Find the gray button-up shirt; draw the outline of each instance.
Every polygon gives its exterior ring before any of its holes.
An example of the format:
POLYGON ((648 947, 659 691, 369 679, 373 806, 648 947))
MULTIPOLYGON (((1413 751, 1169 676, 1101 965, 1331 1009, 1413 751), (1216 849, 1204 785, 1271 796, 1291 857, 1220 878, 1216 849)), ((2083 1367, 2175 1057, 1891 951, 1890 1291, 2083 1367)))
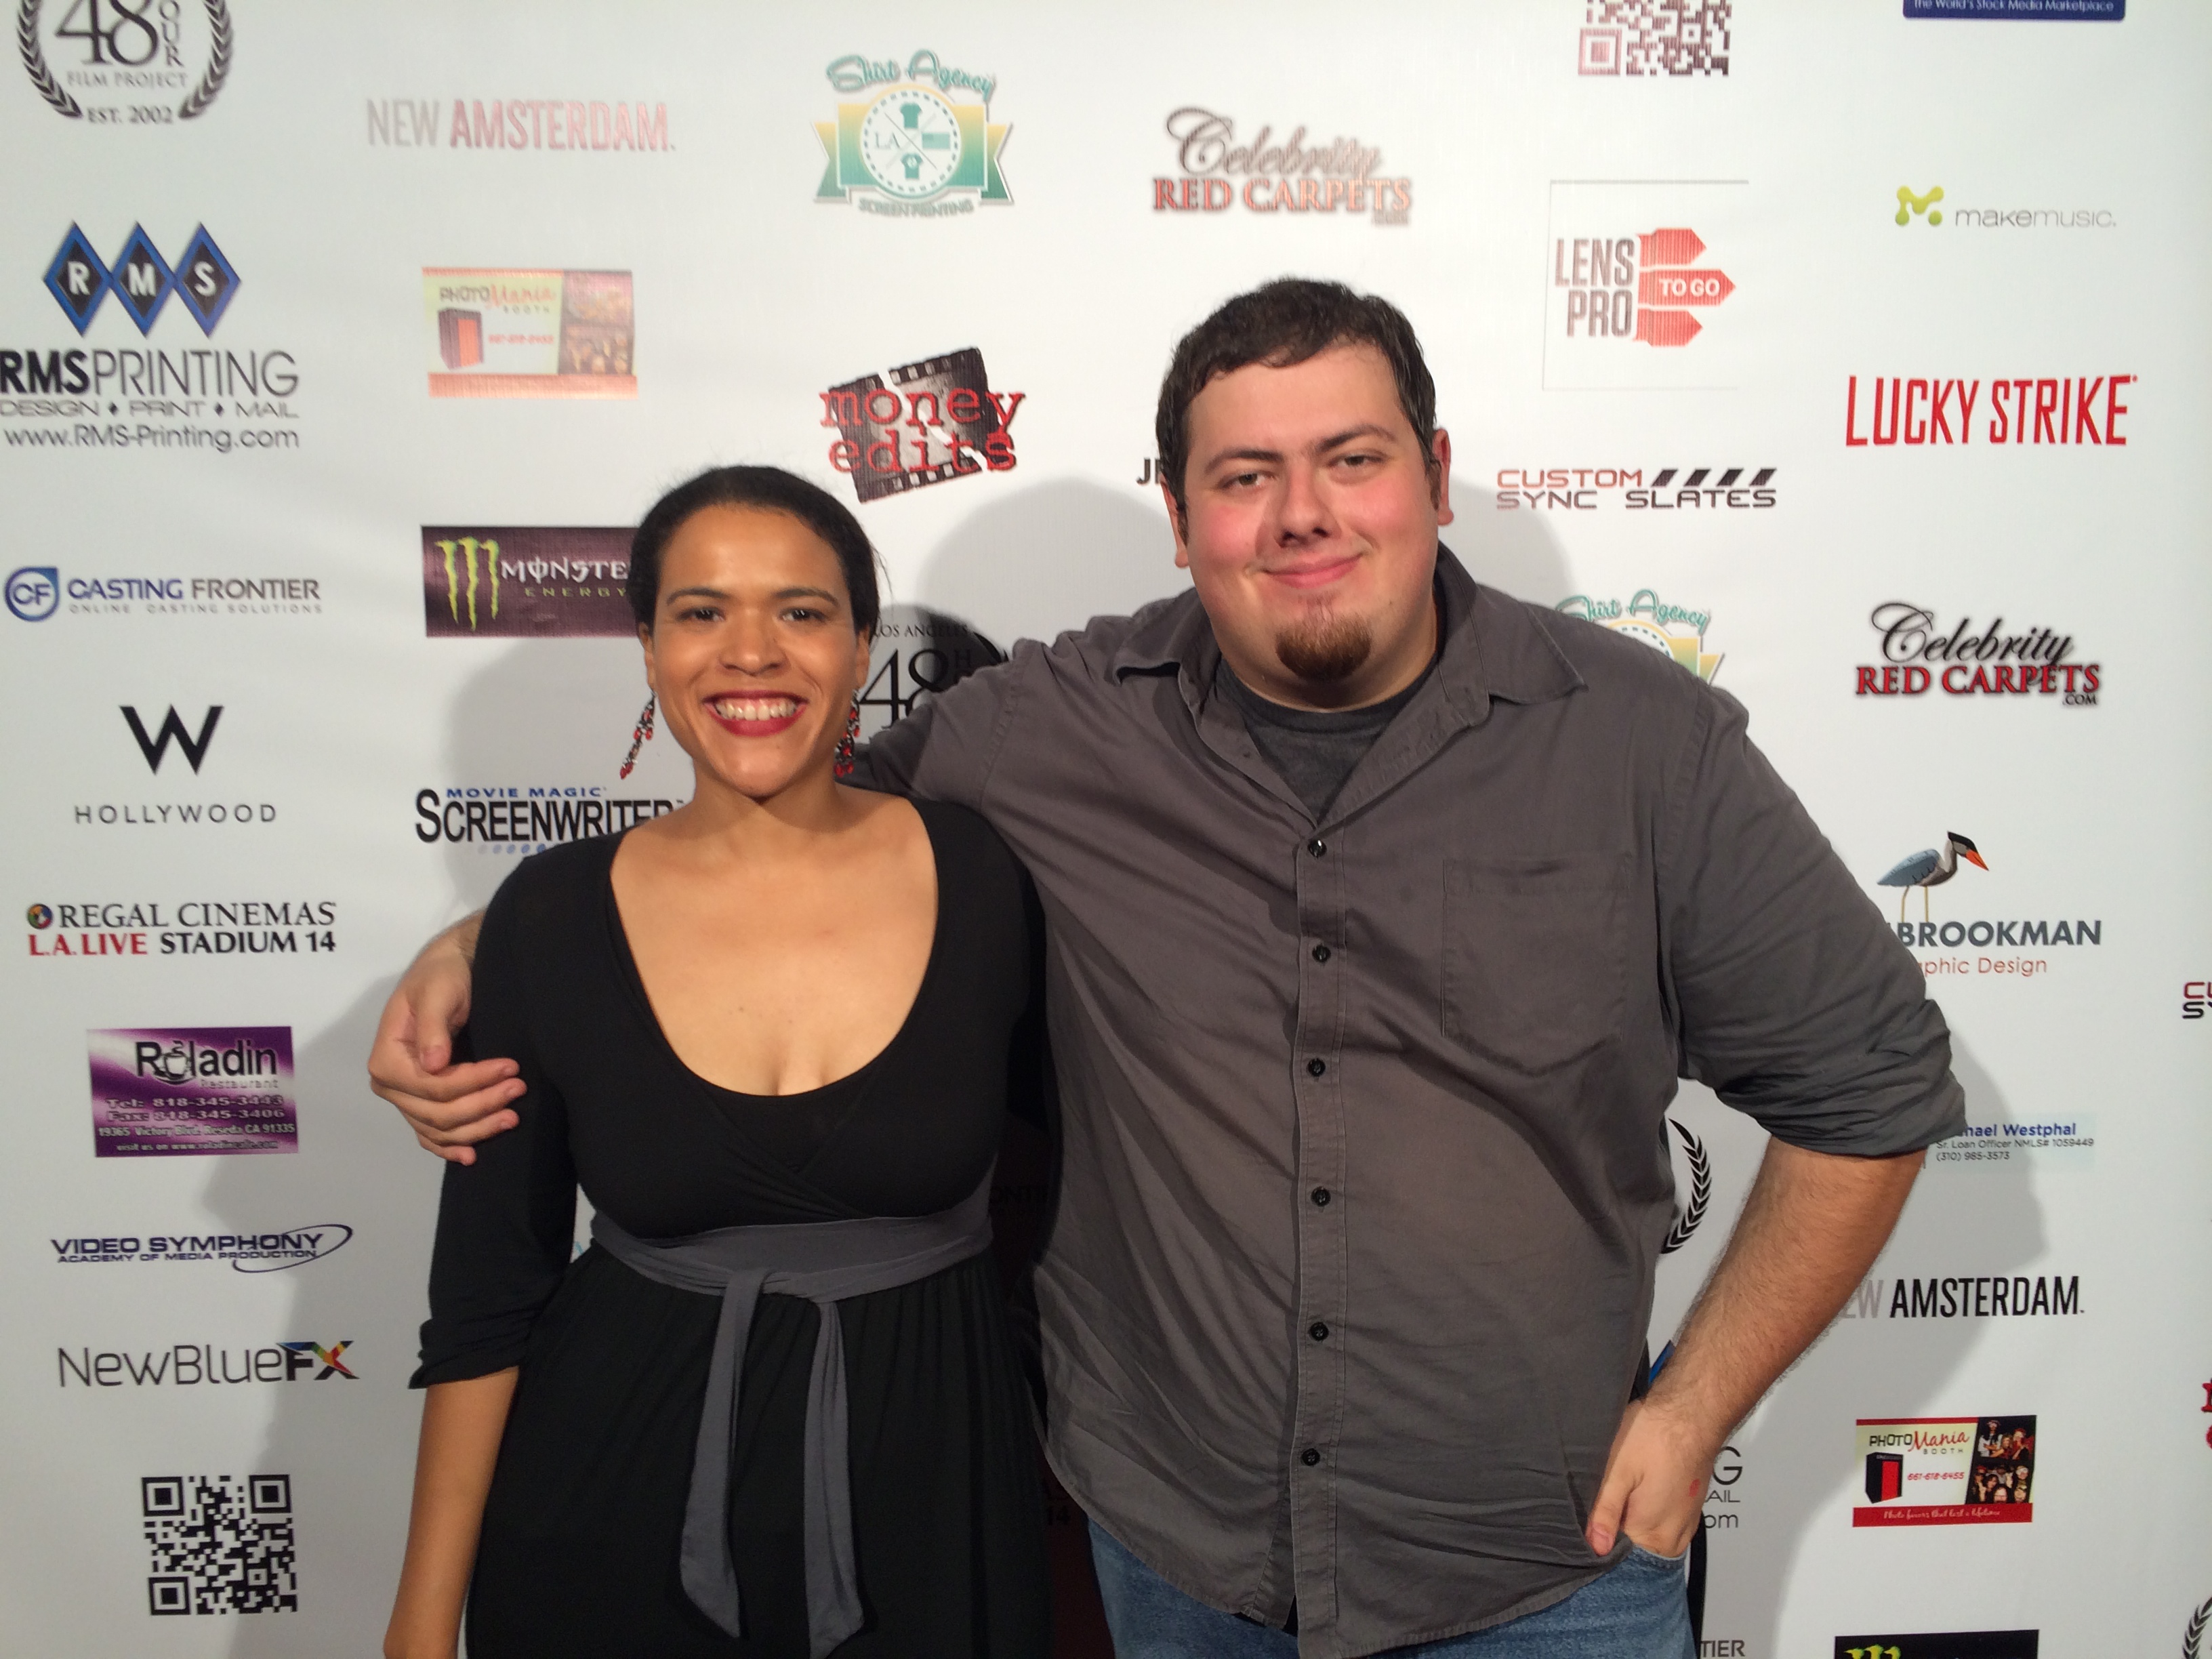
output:
POLYGON ((1029 865, 1048 915, 1048 1007, 1062 1102, 1062 1193, 1038 1273, 1053 1468, 1085 1508, 1164 1577, 1206 1603, 1281 1626, 1296 1603, 1301 1655, 1338 1659, 1482 1628, 1552 1604, 1605 1569, 1582 1534, 1638 1364, 1674 1196, 1663 1115, 1681 1075, 1698 1079, 1790 1143, 1828 1152, 1886 1155, 1923 1146, 1964 1126, 1945 1025, 1914 962, 1747 736, 1742 708, 1638 642, 1481 588, 1440 551, 1441 659, 1317 821, 1261 757, 1232 706, 1212 693, 1218 646, 1193 592, 1036 645, 949 690, 869 748, 878 782, 978 809, 1029 865))

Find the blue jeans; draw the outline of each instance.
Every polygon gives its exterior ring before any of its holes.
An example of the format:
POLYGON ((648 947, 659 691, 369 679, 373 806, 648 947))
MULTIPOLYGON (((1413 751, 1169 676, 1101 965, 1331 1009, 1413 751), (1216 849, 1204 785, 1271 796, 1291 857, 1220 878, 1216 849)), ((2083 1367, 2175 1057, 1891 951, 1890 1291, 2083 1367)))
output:
MULTIPOLYGON (((1378 1659, 1694 1659, 1682 1559, 1668 1559, 1635 1547, 1616 1567, 1547 1609, 1474 1633, 1390 1650, 1378 1659)), ((1117 1659, 1297 1659, 1297 1638, 1208 1607, 1166 1582, 1094 1522, 1091 1531, 1097 1575, 1117 1659)))

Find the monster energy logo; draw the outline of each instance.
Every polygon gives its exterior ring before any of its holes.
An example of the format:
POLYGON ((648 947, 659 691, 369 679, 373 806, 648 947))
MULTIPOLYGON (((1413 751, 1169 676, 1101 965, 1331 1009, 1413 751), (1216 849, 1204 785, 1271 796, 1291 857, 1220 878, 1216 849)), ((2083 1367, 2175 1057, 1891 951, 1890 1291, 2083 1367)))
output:
POLYGON ((434 544, 443 553, 447 603, 455 623, 459 623, 463 599, 455 556, 458 549, 466 569, 465 599, 469 627, 473 629, 479 626, 477 606, 479 581, 477 556, 482 550, 489 586, 489 617, 495 621, 499 613, 500 574, 498 565, 500 549, 497 541, 465 537, 456 539, 439 540, 434 544))

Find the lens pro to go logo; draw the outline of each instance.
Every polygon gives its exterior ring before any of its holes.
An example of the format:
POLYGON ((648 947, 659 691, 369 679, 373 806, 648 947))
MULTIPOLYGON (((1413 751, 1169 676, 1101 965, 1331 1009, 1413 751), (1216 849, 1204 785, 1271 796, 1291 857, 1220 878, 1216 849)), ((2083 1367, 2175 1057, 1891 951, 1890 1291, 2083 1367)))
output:
POLYGON ((1944 199, 1944 189, 1940 185, 1933 187, 1924 194, 1916 194, 1907 186, 1899 186, 1895 194, 1899 204, 1894 222, 1900 227, 1908 226, 1914 216, 1923 216, 1930 227, 1940 225, 1944 218, 1942 211, 1933 210, 1933 204, 1944 199))

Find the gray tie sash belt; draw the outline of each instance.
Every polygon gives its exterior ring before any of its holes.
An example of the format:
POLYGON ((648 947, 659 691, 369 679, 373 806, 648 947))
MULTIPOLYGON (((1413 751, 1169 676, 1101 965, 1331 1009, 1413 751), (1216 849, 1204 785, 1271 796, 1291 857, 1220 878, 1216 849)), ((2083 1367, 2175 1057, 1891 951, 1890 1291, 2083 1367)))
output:
POLYGON ((822 1659, 863 1625, 852 1536, 848 1402, 839 1301, 917 1282, 981 1253, 991 1243, 988 1173, 965 1200, 945 1212, 917 1218, 867 1218, 826 1223, 734 1227, 663 1241, 638 1239, 599 1212, 591 1224, 594 1242, 645 1279, 680 1289, 720 1297, 720 1304, 694 1455, 681 1546, 680 1577, 689 1598, 732 1638, 741 1636, 739 1590, 730 1553, 728 1488, 738 1392, 748 1334, 762 1292, 811 1299, 820 1312, 806 1408, 803 1466, 805 1572, 811 1659, 822 1659))

